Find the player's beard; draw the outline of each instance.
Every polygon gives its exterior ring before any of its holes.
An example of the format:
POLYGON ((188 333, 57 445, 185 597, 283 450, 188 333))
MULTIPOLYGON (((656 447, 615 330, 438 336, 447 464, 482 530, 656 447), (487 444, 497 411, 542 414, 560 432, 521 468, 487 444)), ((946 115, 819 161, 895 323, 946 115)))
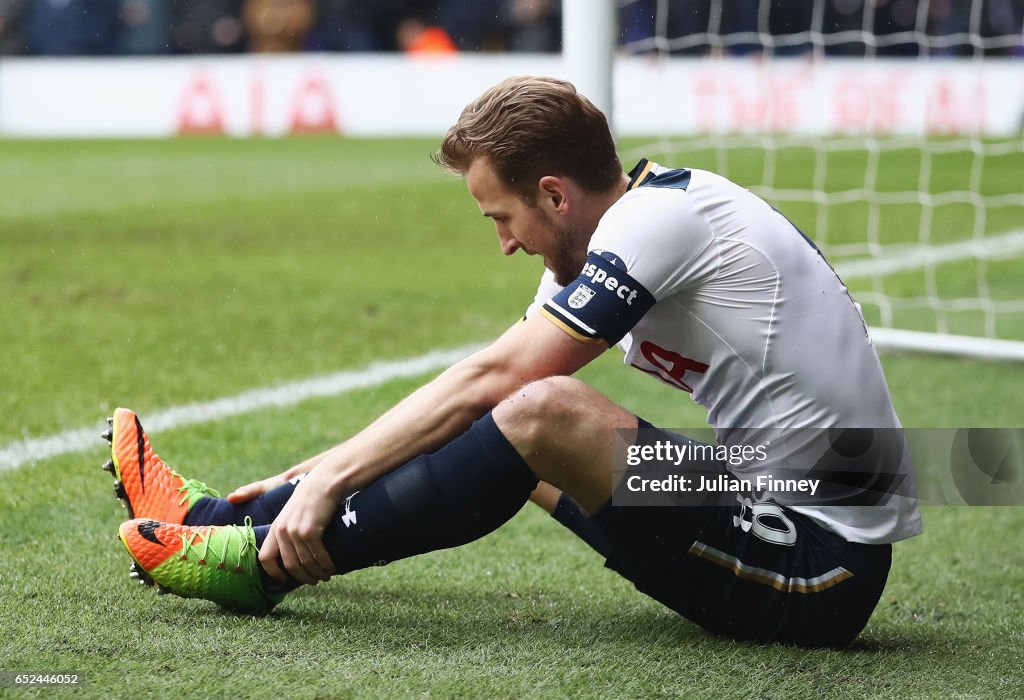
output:
POLYGON ((578 277, 586 261, 588 237, 584 237, 581 231, 570 229, 562 229, 554 228, 551 251, 545 258, 545 266, 554 273, 555 280, 558 285, 565 287, 578 277))

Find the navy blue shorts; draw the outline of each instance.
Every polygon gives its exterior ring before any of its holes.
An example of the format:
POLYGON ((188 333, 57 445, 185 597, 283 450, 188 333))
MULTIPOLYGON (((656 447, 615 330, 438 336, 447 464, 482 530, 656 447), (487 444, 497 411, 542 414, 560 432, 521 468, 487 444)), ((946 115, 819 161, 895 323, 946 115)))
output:
POLYGON ((865 627, 884 589, 891 563, 891 545, 871 545, 849 542, 805 516, 770 502, 755 505, 756 513, 738 501, 734 507, 616 506, 610 503, 590 518, 608 541, 607 566, 629 579, 637 589, 711 632, 736 639, 795 644, 805 646, 844 647, 865 627))

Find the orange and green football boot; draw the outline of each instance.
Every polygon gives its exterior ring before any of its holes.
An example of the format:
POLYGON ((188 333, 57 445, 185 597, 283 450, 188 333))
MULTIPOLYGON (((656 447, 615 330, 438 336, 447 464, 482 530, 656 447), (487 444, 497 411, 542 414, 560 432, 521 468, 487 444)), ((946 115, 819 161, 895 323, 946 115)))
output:
POLYGON ((225 607, 248 612, 268 612, 285 594, 268 594, 262 588, 258 560, 258 549, 251 520, 247 518, 245 525, 207 526, 199 527, 162 523, 143 518, 124 522, 119 529, 119 538, 134 561, 131 575, 145 585, 155 585, 161 592, 172 593, 181 597, 206 599, 225 607))
POLYGON ((115 476, 114 493, 126 507, 130 518, 145 518, 165 523, 182 524, 191 507, 205 496, 219 497, 219 493, 194 479, 186 479, 170 468, 153 450, 139 419, 133 411, 119 407, 108 421, 109 427, 101 436, 111 443, 112 456, 103 467, 115 476))

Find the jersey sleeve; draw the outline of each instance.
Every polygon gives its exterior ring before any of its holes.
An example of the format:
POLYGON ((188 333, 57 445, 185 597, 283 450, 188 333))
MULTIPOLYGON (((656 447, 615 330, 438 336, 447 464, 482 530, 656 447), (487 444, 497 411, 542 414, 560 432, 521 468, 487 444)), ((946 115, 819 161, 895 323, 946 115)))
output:
POLYGON ((628 273, 620 259, 607 252, 590 251, 580 276, 570 284, 545 302, 541 308, 541 313, 557 326, 576 339, 588 343, 606 342, 610 346, 617 344, 655 303, 654 297, 628 273))
POLYGON ((603 218, 591 241, 591 250, 606 251, 615 254, 635 280, 645 288, 658 301, 712 278, 719 269, 719 255, 708 219, 699 203, 686 191, 667 188, 643 187, 627 193, 603 218))
POLYGON ((529 306, 523 316, 523 321, 531 317, 541 309, 546 302, 563 289, 561 285, 559 285, 555 282, 554 273, 549 270, 545 269, 539 283, 538 288, 533 301, 529 306))
POLYGON ((657 302, 714 274, 718 265, 710 229, 703 214, 689 196, 679 190, 659 190, 651 188, 629 192, 605 214, 592 238, 585 266, 577 279, 542 304, 541 311, 550 320, 572 336, 583 342, 605 342, 609 345, 616 345, 657 302))

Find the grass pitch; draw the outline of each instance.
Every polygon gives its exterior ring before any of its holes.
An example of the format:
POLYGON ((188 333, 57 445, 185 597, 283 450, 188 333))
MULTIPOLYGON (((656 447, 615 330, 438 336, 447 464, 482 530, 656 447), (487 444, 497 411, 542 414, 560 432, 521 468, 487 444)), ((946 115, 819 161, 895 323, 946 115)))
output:
MULTIPOLYGON (((209 603, 157 596, 128 582, 128 559, 113 536, 124 513, 111 496, 102 440, 92 449, 0 474, 0 672, 77 672, 86 678, 77 695, 100 697, 319 697, 435 695, 477 697, 1020 697, 1024 691, 1020 546, 1024 508, 934 508, 925 510, 925 536, 897 546, 890 584, 868 628, 851 649, 841 652, 753 646, 714 638, 637 593, 574 537, 530 505, 499 532, 471 545, 353 574, 291 596, 268 618, 226 614, 209 603)), ((540 269, 533 258, 501 259, 492 231, 459 181, 445 176, 428 161, 432 141, 0 142, 0 444, 97 422, 118 404, 148 411, 492 337, 516 320, 532 296, 540 269)), ((155 447, 172 465, 221 489, 278 471, 356 431, 427 377, 155 435, 155 447)), ((897 408, 907 426, 1024 426, 1019 366, 895 354, 883 358, 897 408)), ((584 378, 656 423, 672 427, 703 426, 703 412, 680 394, 624 368, 614 350, 583 372, 584 378)), ((1017 290, 1024 262, 999 266, 998 293, 1017 290)), ((1024 163, 1006 161, 1006 178, 1020 178, 1024 163)), ((33 691, 0 689, 15 698, 33 691)))

